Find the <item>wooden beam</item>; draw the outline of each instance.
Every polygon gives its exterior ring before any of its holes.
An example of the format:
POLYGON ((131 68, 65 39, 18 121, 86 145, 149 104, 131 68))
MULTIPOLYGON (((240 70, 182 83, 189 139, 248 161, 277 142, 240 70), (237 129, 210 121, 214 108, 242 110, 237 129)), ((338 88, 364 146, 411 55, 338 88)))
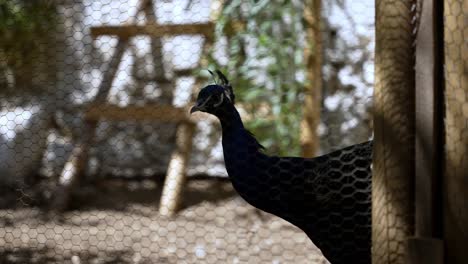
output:
POLYGON ((85 119, 89 121, 96 121, 100 119, 118 121, 124 121, 128 120, 135 121, 156 120, 166 122, 188 122, 190 119, 188 108, 179 108, 171 106, 156 105, 140 106, 131 105, 123 107, 120 107, 116 105, 104 104, 92 104, 85 112, 85 119))
POLYGON ((195 125, 186 123, 180 125, 177 130, 176 137, 176 148, 171 157, 167 171, 160 203, 159 211, 162 216, 173 216, 177 210, 181 200, 183 186, 186 180, 186 173, 189 161, 192 144, 193 136, 195 129, 195 125))
POLYGON ((175 69, 174 71, 174 75, 177 77, 190 77, 195 75, 195 68, 184 68, 180 69, 175 69))
POLYGON ((442 230, 445 249, 445 263, 454 264, 466 264, 468 259, 468 251, 466 246, 468 241, 468 134, 468 44, 467 16, 468 0, 446 0, 437 2, 439 6, 437 10, 444 13, 443 20, 443 29, 444 35, 443 40, 444 55, 443 59, 444 75, 443 83, 444 91, 444 111, 443 116, 444 132, 443 157, 439 160, 443 167, 442 196, 443 226, 442 230))
POLYGON ((156 37, 162 37, 182 35, 203 35, 207 37, 212 37, 215 29, 214 23, 200 23, 198 24, 184 24, 170 25, 172 24, 164 25, 149 24, 147 25, 129 25, 109 26, 105 26, 91 27, 91 34, 94 38, 103 35, 112 35, 117 36, 121 38, 128 38, 133 37, 139 35, 146 35, 156 37))
POLYGON ((440 213, 435 208, 435 200, 437 189, 439 189, 436 178, 440 178, 441 175, 436 175, 439 171, 437 167, 440 163, 437 154, 438 150, 439 136, 438 131, 441 123, 439 124, 437 109, 438 101, 442 101, 443 98, 437 98, 438 92, 437 78, 442 78, 439 74, 441 70, 436 60, 437 42, 436 29, 435 0, 424 1, 421 12, 416 44, 416 63, 415 72, 416 76, 415 103, 416 116, 415 121, 415 205, 415 235, 422 237, 433 237, 436 229, 436 225, 435 221, 440 213))
POLYGON ((99 84, 98 92, 94 100, 96 102, 102 102, 106 101, 108 95, 112 87, 112 84, 115 78, 124 54, 128 47, 129 47, 129 43, 128 39, 124 38, 119 40, 111 59, 105 64, 103 72, 103 78, 100 85, 99 84))
POLYGON ((419 19, 416 43, 415 86, 415 237, 408 239, 408 258, 407 263, 414 264, 418 263, 437 264, 444 263, 444 242, 439 238, 442 228, 440 199, 441 193, 442 172, 441 167, 441 154, 443 150, 440 144, 442 137, 441 128, 443 123, 441 119, 440 106, 443 99, 439 78, 443 78, 442 64, 439 60, 442 54, 439 50, 441 36, 437 29, 438 23, 437 0, 427 0, 422 4, 419 19))
MULTIPOLYGON (((163 42, 162 38, 158 37, 151 37, 150 46, 150 52, 152 59, 153 69, 152 74, 157 81, 159 87, 162 93, 158 101, 162 104, 171 104, 173 100, 174 96, 174 80, 172 77, 169 81, 166 74, 167 67, 164 59, 163 42)), ((147 23, 152 24, 158 24, 156 14, 152 2, 154 1, 150 1, 150 5, 149 3, 144 10, 144 15, 145 13, 147 23)), ((140 97, 145 97, 144 92, 144 87, 142 86, 137 87, 140 97)))
POLYGON ((406 250, 407 238, 413 235, 414 221, 414 137, 415 130, 414 109, 414 81, 415 77, 414 70, 413 26, 411 22, 414 15, 412 11, 413 0, 376 0, 375 21, 376 28, 374 108, 374 135, 372 181, 372 263, 385 264, 398 264, 407 263, 406 250))

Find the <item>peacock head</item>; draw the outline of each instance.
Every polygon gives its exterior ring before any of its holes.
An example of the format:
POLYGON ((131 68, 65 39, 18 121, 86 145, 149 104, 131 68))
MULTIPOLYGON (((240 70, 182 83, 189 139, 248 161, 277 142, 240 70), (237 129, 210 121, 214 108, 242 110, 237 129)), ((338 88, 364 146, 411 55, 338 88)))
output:
MULTIPOLYGON (((234 105, 235 100, 235 96, 231 85, 226 77, 218 70, 216 70, 216 74, 220 84, 215 81, 215 85, 209 85, 205 87, 200 91, 198 95, 196 104, 191 108, 190 113, 193 113, 199 111, 208 113, 216 115, 226 109, 227 106, 234 105)), ((215 74, 211 71, 209 71, 214 78, 216 80, 215 74)))

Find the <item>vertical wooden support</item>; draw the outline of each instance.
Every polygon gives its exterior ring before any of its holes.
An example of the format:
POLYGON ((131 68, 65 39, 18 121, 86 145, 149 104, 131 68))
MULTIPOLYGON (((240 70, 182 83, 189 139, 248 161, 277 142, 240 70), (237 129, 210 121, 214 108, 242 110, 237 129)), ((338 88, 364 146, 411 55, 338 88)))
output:
MULTIPOLYGON (((50 207, 50 209, 57 211, 61 211, 67 208, 71 195, 72 191, 80 179, 79 178, 83 173, 87 163, 89 149, 93 142, 98 122, 94 121, 88 121, 85 116, 84 124, 85 128, 83 129, 84 133, 81 140, 76 145, 64 167, 60 176, 59 176, 57 189, 55 191, 50 207)), ((111 60, 107 63, 106 70, 103 71, 103 78, 94 101, 95 104, 100 104, 105 102, 112 86, 113 81, 117 72, 124 53, 129 46, 129 42, 128 38, 120 38, 118 42, 111 60)), ((136 17, 143 9, 147 4, 147 0, 143 0, 140 5, 135 16, 136 17)))
MULTIPOLYGON (((158 99, 158 103, 167 104, 172 104, 173 99, 174 95, 174 89, 175 85, 174 80, 168 80, 166 77, 166 68, 164 63, 163 48, 163 42, 161 38, 152 36, 151 39, 151 53, 153 57, 154 76, 156 81, 160 87, 162 94, 158 99)), ((158 24, 156 15, 153 8, 154 5, 152 0, 147 0, 147 4, 145 8, 145 12, 147 21, 151 24, 157 25, 158 24)))
POLYGON ((442 76, 442 65, 439 59, 441 55, 438 48, 439 42, 437 21, 441 10, 436 11, 437 1, 433 0, 423 1, 419 18, 416 43, 415 92, 415 130, 415 236, 408 241, 408 263, 413 264, 423 263, 432 264, 443 264, 443 242, 435 237, 440 236, 441 225, 439 200, 441 172, 440 167, 442 154, 440 146, 442 134, 439 133, 442 125, 440 118, 440 104, 443 99, 440 92, 441 88, 438 81, 442 76))
MULTIPOLYGON (((79 182, 79 178, 84 172, 87 162, 89 149, 93 143, 94 138, 98 122, 92 121, 88 121, 85 116, 83 133, 81 141, 76 145, 64 167, 58 181, 58 185, 52 202, 51 209, 59 211, 66 209, 70 199, 71 193, 75 185, 79 182)), ((115 52, 111 60, 107 65, 103 78, 94 101, 97 104, 104 103, 111 88, 113 80, 117 72, 124 53, 128 46, 128 39, 120 39, 115 49, 115 52)))
POLYGON ((86 162, 88 154, 87 147, 83 142, 78 142, 74 148, 69 158, 66 163, 58 180, 58 185, 56 190, 55 190, 52 202, 49 208, 54 211, 61 211, 65 210, 68 206, 71 198, 72 191, 79 181, 79 177, 82 172, 83 168, 86 166, 86 162))
POLYGON ((317 129, 320 118, 322 82, 321 65, 322 67, 322 48, 321 15, 321 0, 308 0, 304 2, 304 17, 306 28, 306 39, 307 41, 304 53, 306 64, 306 73, 307 83, 305 96, 305 100, 303 108, 303 119, 301 123, 301 137, 302 155, 305 157, 314 157, 319 149, 319 138, 317 133, 317 129))
POLYGON ((445 263, 456 264, 467 263, 468 257, 468 181, 468 67, 468 33, 467 24, 468 2, 464 0, 445 0, 443 8, 444 16, 444 42, 445 88, 445 152, 443 186, 443 234, 445 246, 445 263))
POLYGON ((176 211, 181 199, 181 191, 186 179, 186 171, 189 161, 192 144, 193 135, 195 126, 191 123, 185 122, 178 126, 176 137, 176 149, 172 154, 168 168, 161 198, 159 211, 161 215, 168 216, 173 216, 176 211))
POLYGON ((372 262, 378 264, 389 264, 406 263, 407 245, 407 238, 413 235, 414 209, 414 196, 413 192, 414 170, 414 72, 413 30, 412 25, 413 14, 412 9, 414 0, 376 0, 376 44, 375 67, 374 114, 375 135, 374 140, 373 164, 372 217, 372 262))
POLYGON ((415 201, 416 205, 415 218, 415 232, 416 236, 425 236, 432 237, 434 230, 434 224, 435 212, 434 208, 435 180, 437 169, 436 151, 437 149, 437 125, 436 100, 442 98, 436 98, 437 91, 436 80, 441 77, 437 72, 438 68, 436 64, 436 45, 434 7, 434 0, 428 0, 422 4, 416 43, 416 65, 415 70, 416 78, 415 103, 416 119, 415 127, 416 131, 415 138, 415 201))
MULTIPOLYGON (((159 211, 161 215, 170 217, 175 214, 182 198, 181 191, 186 179, 186 168, 189 161, 189 153, 191 152, 193 135, 195 130, 195 125, 191 123, 181 123, 177 129, 176 140, 176 150, 171 157, 167 172, 162 194, 159 211)), ((203 57, 208 55, 211 49, 213 42, 213 35, 207 36, 206 37, 201 53, 201 58, 198 67, 203 68, 207 67, 208 63, 207 59, 203 57)), ((201 84, 202 79, 198 77, 195 81, 194 89, 192 97, 201 84)), ((216 7, 220 8, 219 1, 212 1, 212 11, 211 15, 217 11, 216 7)))

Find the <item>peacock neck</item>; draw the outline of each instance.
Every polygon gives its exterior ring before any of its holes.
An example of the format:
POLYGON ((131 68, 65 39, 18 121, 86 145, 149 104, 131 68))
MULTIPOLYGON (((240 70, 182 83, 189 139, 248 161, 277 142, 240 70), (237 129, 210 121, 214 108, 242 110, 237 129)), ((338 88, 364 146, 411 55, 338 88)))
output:
POLYGON ((220 110, 216 115, 219 119, 220 120, 223 132, 223 136, 226 133, 244 129, 244 126, 241 118, 239 113, 236 108, 232 105, 227 105, 227 106, 220 110))
POLYGON ((251 133, 247 130, 245 128, 238 112, 231 104, 229 107, 224 109, 221 114, 217 115, 220 120, 222 128, 222 142, 225 161, 227 167, 235 163, 244 162, 250 162, 260 153, 263 148, 251 133))
POLYGON ((264 148, 256 139, 253 134, 246 130, 244 126, 241 118, 239 113, 233 105, 228 105, 221 111, 215 115, 219 118, 222 128, 222 142, 224 151, 226 156, 226 150, 230 154, 234 154, 240 152, 248 152, 248 154, 255 154, 261 152, 264 148))

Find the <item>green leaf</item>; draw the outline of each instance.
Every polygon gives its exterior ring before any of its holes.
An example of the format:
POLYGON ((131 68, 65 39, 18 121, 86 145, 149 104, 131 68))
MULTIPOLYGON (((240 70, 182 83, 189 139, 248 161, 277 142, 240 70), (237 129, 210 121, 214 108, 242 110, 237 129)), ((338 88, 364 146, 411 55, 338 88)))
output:
MULTIPOLYGON (((224 25, 242 17, 247 26, 244 32, 237 32, 231 37, 227 47, 229 58, 227 65, 218 65, 218 67, 225 67, 235 74, 231 78, 239 98, 246 106, 246 110, 254 119, 246 124, 265 146, 278 153, 294 154, 300 151, 299 138, 300 118, 299 95, 303 90, 304 85, 296 81, 296 72, 304 72, 303 49, 303 40, 304 28, 302 24, 302 4, 285 0, 274 1, 262 0, 233 0, 222 11, 223 17, 218 23, 224 25), (271 114, 275 120, 255 118, 261 104, 266 104, 271 108, 271 114)), ((222 37, 221 31, 217 36, 222 37)))

